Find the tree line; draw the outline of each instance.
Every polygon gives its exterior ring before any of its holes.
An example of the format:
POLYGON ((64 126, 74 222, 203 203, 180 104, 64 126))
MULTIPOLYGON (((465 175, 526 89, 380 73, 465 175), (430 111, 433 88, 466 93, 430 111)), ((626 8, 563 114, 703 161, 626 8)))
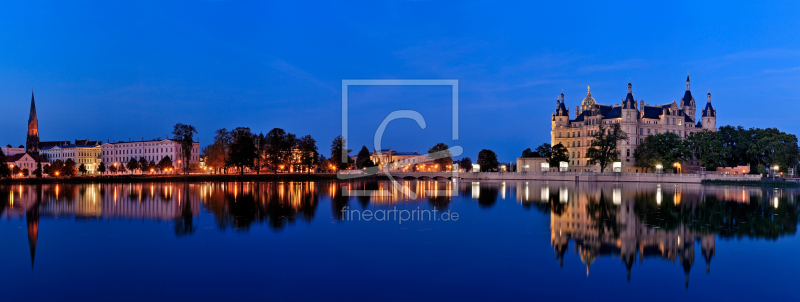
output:
POLYGON ((659 164, 669 169, 671 163, 681 163, 695 159, 708 170, 714 170, 718 167, 729 167, 750 165, 752 174, 765 173, 767 168, 773 168, 777 166, 780 172, 788 172, 788 168, 796 168, 800 160, 800 150, 797 138, 794 134, 788 134, 775 128, 754 128, 746 129, 741 126, 736 127, 728 125, 720 127, 717 132, 705 130, 698 132, 691 133, 685 140, 672 133, 664 133, 647 136, 634 152, 637 167, 652 168, 659 164))

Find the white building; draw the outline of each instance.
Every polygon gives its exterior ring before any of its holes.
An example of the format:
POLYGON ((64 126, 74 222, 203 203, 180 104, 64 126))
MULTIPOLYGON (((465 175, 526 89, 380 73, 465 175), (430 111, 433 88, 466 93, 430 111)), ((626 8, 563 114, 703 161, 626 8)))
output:
POLYGON ((389 149, 385 149, 380 151, 374 151, 370 158, 375 164, 381 166, 389 165, 389 170, 403 170, 407 168, 410 170, 414 164, 422 164, 432 160, 428 158, 426 154, 418 154, 418 152, 399 152, 389 149))
POLYGON ((83 164, 86 168, 89 174, 95 174, 100 163, 100 145, 78 145, 72 144, 70 145, 50 146, 42 147, 39 152, 41 156, 45 157, 50 164, 58 160, 64 162, 68 159, 72 159, 76 164, 76 168, 79 168, 83 164))
MULTIPOLYGON (((179 168, 183 167, 183 158, 181 150, 181 146, 179 142, 171 139, 152 139, 154 140, 106 143, 101 145, 101 159, 106 165, 123 164, 129 162, 131 158, 138 160, 142 157, 149 162, 157 163, 165 157, 169 157, 172 162, 174 167, 179 168)), ((200 142, 195 142, 192 147, 190 159, 190 164, 199 164, 200 160, 199 150, 200 142)))
POLYGON ((5 164, 8 165, 9 169, 13 169, 14 167, 18 167, 22 170, 28 169, 30 175, 32 175, 33 171, 37 169, 37 163, 41 163, 43 167, 47 162, 45 159, 39 156, 27 154, 28 153, 19 153, 11 156, 6 156, 6 160, 5 164))
POLYGON ((25 150, 23 146, 18 147, 20 148, 15 148, 10 145, 5 146, 1 147, 0 148, 5 156, 9 156, 22 153, 25 153, 25 150))

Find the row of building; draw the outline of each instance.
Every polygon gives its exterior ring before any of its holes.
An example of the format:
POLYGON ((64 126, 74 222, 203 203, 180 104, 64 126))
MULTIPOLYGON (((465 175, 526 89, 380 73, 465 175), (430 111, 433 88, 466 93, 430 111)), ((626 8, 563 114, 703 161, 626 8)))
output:
MULTIPOLYGON (((10 145, 1 148, 6 157, 6 164, 11 168, 16 167, 27 169, 32 172, 39 164, 44 165, 53 163, 57 160, 65 161, 70 158, 77 166, 84 165, 89 174, 96 174, 100 164, 104 162, 106 166, 115 164, 120 165, 129 162, 132 158, 138 160, 143 158, 149 162, 157 163, 166 156, 177 166, 182 166, 183 157, 181 144, 177 140, 166 138, 157 138, 149 140, 108 141, 104 142, 86 139, 81 140, 45 141, 39 141, 38 120, 33 92, 32 93, 27 135, 26 145, 14 148, 10 145)), ((200 163, 199 142, 194 142, 192 147, 189 165, 200 163)))

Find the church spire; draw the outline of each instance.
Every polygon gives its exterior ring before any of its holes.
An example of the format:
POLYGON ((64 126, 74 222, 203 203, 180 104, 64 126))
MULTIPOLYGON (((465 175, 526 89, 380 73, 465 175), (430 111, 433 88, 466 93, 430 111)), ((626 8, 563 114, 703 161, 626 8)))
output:
POLYGON ((38 155, 39 149, 38 117, 36 111, 36 109, 33 90, 32 90, 30 110, 29 115, 28 126, 28 130, 26 144, 26 153, 38 155))

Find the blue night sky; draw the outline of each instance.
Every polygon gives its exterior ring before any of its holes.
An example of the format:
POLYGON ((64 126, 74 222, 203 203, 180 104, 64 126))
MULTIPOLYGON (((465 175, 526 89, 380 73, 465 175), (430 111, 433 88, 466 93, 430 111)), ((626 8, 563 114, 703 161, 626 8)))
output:
POLYGON ((176 122, 196 125, 202 145, 210 143, 215 129, 245 126, 262 133, 277 126, 295 134, 315 136, 322 153, 328 155, 332 138, 341 133, 341 79, 459 79, 460 140, 450 140, 450 93, 448 87, 357 87, 350 89, 350 148, 356 153, 362 144, 370 147, 376 126, 393 110, 410 109, 420 111, 429 123, 424 131, 408 120, 391 123, 382 145, 400 151, 425 151, 437 142, 463 146, 466 155, 474 159, 484 147, 496 151, 501 161, 512 161, 525 148, 549 142, 550 118, 562 88, 570 111, 586 96, 586 86, 591 86, 593 98, 604 104, 618 103, 625 96, 628 79, 632 80, 635 97, 653 105, 681 99, 688 68, 698 108, 704 106, 708 88, 718 112, 718 126, 775 127, 787 132, 800 133, 795 117, 800 110, 800 4, 796 2, 751 4, 726 1, 702 4, 697 1, 584 3, 557 1, 512 3, 460 1, 367 1, 360 3, 327 2, 303 4, 293 1, 58 1, 46 2, 21 1, 3 4, 0 13, 0 101, 3 109, 0 121, 0 144, 24 145, 31 87, 35 90, 41 140, 82 139, 120 140, 165 137, 176 122))

